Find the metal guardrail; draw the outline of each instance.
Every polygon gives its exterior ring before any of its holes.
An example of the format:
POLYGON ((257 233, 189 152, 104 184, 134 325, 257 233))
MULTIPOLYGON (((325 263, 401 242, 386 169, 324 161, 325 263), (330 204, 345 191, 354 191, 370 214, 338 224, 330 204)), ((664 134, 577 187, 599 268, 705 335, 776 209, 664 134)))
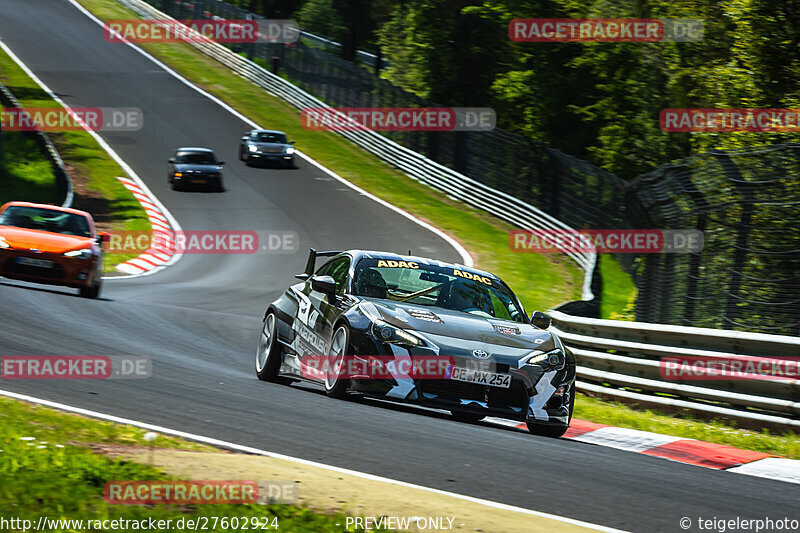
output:
MULTIPOLYGON (((445 193, 449 197, 490 213, 494 216, 521 228, 532 229, 571 229, 568 225, 527 203, 508 194, 490 187, 444 166, 390 140, 373 130, 336 132, 357 145, 407 174, 414 179, 445 193)), ((215 59, 246 79, 265 89, 269 93, 288 102, 298 109, 313 107, 327 107, 325 103, 287 81, 217 43, 189 42, 194 48, 215 59)), ((596 264, 596 254, 566 251, 566 255, 576 262, 585 273, 582 294, 583 300, 590 300, 594 298, 591 288, 592 275, 596 264)), ((116 0, 145 18, 157 20, 175 20, 142 0, 116 0)))
MULTIPOLYGON (((71 179, 66 169, 62 159, 49 137, 44 131, 34 131, 32 132, 26 132, 37 144, 45 157, 49 160, 53 170, 57 185, 64 198, 62 207, 71 207, 73 200, 74 193, 71 179)), ((22 108, 21 104, 7 87, 0 83, 0 100, 5 107, 22 108)))
MULTIPOLYGON (((333 49, 338 51, 343 46, 339 43, 334 41, 305 31, 300 31, 300 38, 324 47, 329 50, 333 49)), ((388 61, 384 59, 379 59, 377 55, 363 50, 356 50, 355 54, 358 59, 364 63, 374 68, 377 66, 381 68, 388 66, 388 61), (380 65, 376 64, 380 61, 380 65)))
POLYGON ((759 362, 767 365, 800 361, 800 338, 788 336, 585 318, 552 311, 551 331, 556 332, 575 354, 578 365, 578 389, 620 399, 655 405, 685 408, 709 415, 715 415, 795 429, 800 429, 800 379, 753 374, 745 379, 721 378, 697 380, 665 379, 664 357, 686 357, 702 361, 720 361, 726 364, 739 363, 745 369, 747 363, 759 362))

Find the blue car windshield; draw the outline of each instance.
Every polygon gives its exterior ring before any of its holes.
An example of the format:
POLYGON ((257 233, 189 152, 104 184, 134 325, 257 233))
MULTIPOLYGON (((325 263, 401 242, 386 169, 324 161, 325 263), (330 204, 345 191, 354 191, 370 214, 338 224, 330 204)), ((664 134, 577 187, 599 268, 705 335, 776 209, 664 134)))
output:
POLYGON ((422 306, 431 306, 483 316, 524 323, 524 314, 514 294, 496 278, 456 266, 444 264, 371 258, 363 258, 356 265, 352 289, 355 295, 406 302, 422 306))

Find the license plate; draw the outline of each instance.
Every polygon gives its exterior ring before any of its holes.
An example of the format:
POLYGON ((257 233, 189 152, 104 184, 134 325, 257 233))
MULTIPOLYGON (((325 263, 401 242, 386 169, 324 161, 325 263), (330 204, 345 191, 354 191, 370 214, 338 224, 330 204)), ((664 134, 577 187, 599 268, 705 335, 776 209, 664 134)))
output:
POLYGON ((204 179, 195 179, 191 181, 194 183, 205 183, 208 181, 204 179))
POLYGON ((18 257, 18 263, 22 265, 32 266, 36 267, 45 268, 50 268, 54 266, 54 264, 52 261, 40 259, 24 257, 18 257))
POLYGON ((511 383, 511 375, 509 374, 492 372, 476 369, 457 367, 450 365, 447 368, 445 376, 449 379, 481 385, 503 388, 509 388, 511 383))

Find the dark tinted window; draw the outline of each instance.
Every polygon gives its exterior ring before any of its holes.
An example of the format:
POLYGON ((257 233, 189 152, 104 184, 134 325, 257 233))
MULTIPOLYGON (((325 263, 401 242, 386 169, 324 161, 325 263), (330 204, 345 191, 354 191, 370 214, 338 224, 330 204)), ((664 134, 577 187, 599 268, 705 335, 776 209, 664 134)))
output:
POLYGON ((217 161, 213 153, 209 152, 178 152, 176 158, 176 163, 183 164, 216 164, 217 161))
POLYGON ((513 294, 506 286, 495 279, 462 267, 444 264, 372 258, 364 258, 357 263, 354 275, 353 293, 357 295, 411 303, 424 306, 433 306, 483 316, 524 323, 525 319, 522 310, 513 294))
POLYGON ((350 263, 350 257, 340 257, 330 261, 317 270, 316 275, 327 275, 332 277, 336 283, 336 290, 337 294, 343 294, 345 289, 350 263))
POLYGON ((257 142, 287 144, 287 139, 285 135, 280 133, 260 132, 251 134, 251 139, 257 142))

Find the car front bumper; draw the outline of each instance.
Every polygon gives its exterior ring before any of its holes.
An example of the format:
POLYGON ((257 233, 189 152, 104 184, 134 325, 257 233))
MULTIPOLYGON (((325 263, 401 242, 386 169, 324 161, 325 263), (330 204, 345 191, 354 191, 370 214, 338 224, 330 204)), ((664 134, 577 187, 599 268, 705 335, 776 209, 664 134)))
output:
POLYGON ((89 286, 94 283, 93 274, 95 267, 96 257, 85 259, 67 258, 60 255, 41 253, 35 253, 22 250, 2 249, 0 253, 0 276, 16 280, 74 287, 77 288, 89 286), (20 258, 25 258, 50 262, 49 266, 39 266, 27 265, 20 262, 20 258))

